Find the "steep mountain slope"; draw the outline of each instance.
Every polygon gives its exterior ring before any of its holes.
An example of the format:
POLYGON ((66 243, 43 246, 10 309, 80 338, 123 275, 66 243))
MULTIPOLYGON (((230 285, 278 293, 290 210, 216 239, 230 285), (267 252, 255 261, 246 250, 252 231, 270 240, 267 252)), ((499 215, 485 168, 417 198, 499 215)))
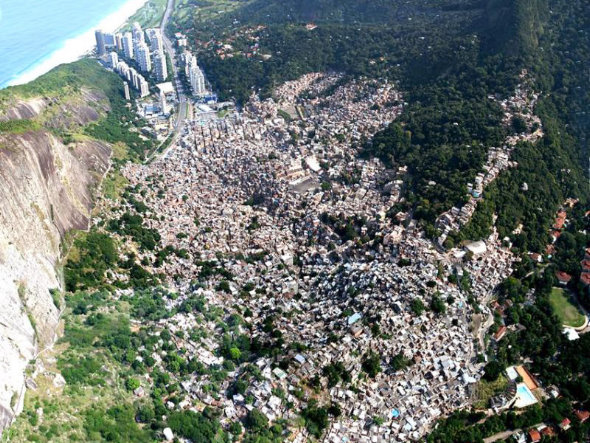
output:
POLYGON ((80 142, 69 148, 48 131, 40 130, 18 134, 0 135, 0 141, 5 147, 0 152, 1 173, 0 203, 3 209, 0 215, 0 282, 2 303, 5 307, 0 314, 0 356, 0 372, 3 382, 0 388, 0 401, 3 408, 1 422, 3 426, 7 425, 13 412, 18 412, 25 367, 38 351, 53 342, 60 313, 49 290, 61 288, 60 276, 56 268, 59 262, 61 241, 70 229, 86 229, 93 201, 93 194, 109 164, 110 148, 106 143, 90 140, 80 142))
POLYGON ((69 231, 87 228, 97 190, 110 165, 111 149, 109 143, 84 135, 109 128, 106 113, 122 113, 121 83, 117 76, 108 73, 94 61, 84 60, 75 64, 60 67, 30 84, 0 91, 0 205, 0 302, 4 307, 0 312, 0 429, 6 427, 22 407, 25 387, 25 367, 36 355, 55 340, 61 303, 62 280, 60 266, 64 241, 69 231))
POLYGON ((501 51, 505 54, 511 55, 518 54, 531 54, 538 46, 540 37, 544 33, 549 15, 549 4, 544 0, 486 0, 485 5, 485 12, 475 26, 484 32, 486 49, 493 51, 501 51))

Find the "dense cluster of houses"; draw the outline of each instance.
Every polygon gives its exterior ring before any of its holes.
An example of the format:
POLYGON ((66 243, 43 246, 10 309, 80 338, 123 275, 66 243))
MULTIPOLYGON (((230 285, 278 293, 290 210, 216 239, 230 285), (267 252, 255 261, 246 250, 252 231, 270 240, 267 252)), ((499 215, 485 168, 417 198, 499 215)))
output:
MULTIPOLYGON (((488 301, 495 286, 510 274, 513 257, 495 235, 472 247, 473 259, 466 261, 464 251, 441 252, 426 238, 406 213, 387 214, 392 205, 399 201, 406 168, 388 169, 377 160, 358 159, 361 142, 396 118, 404 103, 391 83, 360 80, 345 82, 337 75, 311 74, 277 88, 272 99, 261 101, 254 96, 243 111, 188 124, 178 141, 166 155, 149 165, 128 164, 122 172, 132 185, 140 185, 138 196, 149 208, 144 222, 162 235, 162 243, 187 252, 172 256, 152 272, 165 273, 180 295, 173 304, 197 293, 228 315, 249 310, 248 321, 255 326, 252 335, 267 338, 269 333, 258 327, 273 312, 273 327, 285 341, 282 358, 289 362, 286 368, 277 367, 269 357, 258 357, 253 363, 262 374, 246 390, 227 399, 211 395, 202 376, 180 380, 187 399, 169 407, 192 408, 210 405, 223 409, 224 424, 244 417, 254 406, 271 421, 294 418, 314 396, 324 405, 339 404, 343 414, 331 421, 326 441, 363 441, 418 440, 430 430, 436 419, 468 404, 472 390, 484 370, 475 358, 482 330, 474 326, 475 307, 491 319, 488 301), (340 362, 351 379, 328 388, 324 368, 340 362), (363 359, 370 351, 379 356, 379 370, 373 379, 363 369, 363 359), (222 268, 224 272, 202 278, 203 262, 222 268), (417 303, 427 307, 437 299, 445 312, 415 309, 417 303), (321 380, 321 394, 311 389, 309 381, 317 377, 321 380), (403 357, 404 369, 392 364, 394 357, 403 357), (469 285, 458 285, 460 279, 468 279, 469 285)), ((222 364, 214 333, 196 343, 189 336, 197 327, 196 317, 190 311, 159 322, 173 333, 176 345, 207 366, 222 364)), ((308 437, 305 430, 293 428, 293 440, 304 442, 308 437)), ((240 372, 239 366, 221 385, 226 389, 240 372)), ((144 263, 154 263, 153 253, 139 252, 144 263)), ((218 324, 199 324, 215 332, 218 324)))
MULTIPOLYGON (((482 171, 475 176, 474 183, 467 184, 468 200, 461 208, 454 207, 440 215, 435 225, 441 232, 438 242, 442 247, 450 232, 457 232, 470 221, 474 213, 486 187, 497 178, 502 171, 512 167, 517 167, 517 163, 510 160, 510 156, 516 145, 520 142, 529 142, 533 143, 543 136, 543 132, 540 118, 532 113, 540 95, 531 91, 530 83, 524 71, 521 76, 522 81, 516 88, 512 96, 499 102, 504 114, 502 122, 507 127, 511 128, 511 134, 506 139, 503 147, 492 147, 488 149, 487 158, 482 171), (513 122, 515 118, 523 122, 525 128, 522 132, 514 134, 513 122)), ((528 183, 522 183, 521 190, 525 193, 528 189, 528 183)), ((495 100, 491 95, 490 99, 495 100)))

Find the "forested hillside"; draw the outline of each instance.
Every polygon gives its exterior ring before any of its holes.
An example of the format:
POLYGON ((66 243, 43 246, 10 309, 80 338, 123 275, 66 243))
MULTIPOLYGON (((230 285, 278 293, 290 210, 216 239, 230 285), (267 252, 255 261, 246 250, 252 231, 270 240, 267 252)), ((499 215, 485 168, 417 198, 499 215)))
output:
POLYGON ((457 0, 453 1, 443 0, 413 0, 408 2, 404 1, 376 0, 345 1, 333 0, 277 0, 273 1, 255 0, 226 18, 250 24, 254 23, 275 24, 303 22, 357 24, 361 23, 386 24, 398 27, 410 18, 414 20, 443 20, 445 16, 463 16, 483 10, 483 3, 470 0, 457 0))
POLYGON ((242 102, 249 96, 251 87, 267 92, 274 86, 308 72, 322 70, 344 71, 351 74, 410 79, 420 81, 425 77, 444 74, 450 62, 472 58, 474 46, 479 46, 479 39, 470 34, 474 25, 482 19, 485 11, 480 2, 471 1, 455 2, 444 1, 426 2, 413 0, 409 2, 357 2, 348 0, 343 2, 287 2, 283 0, 272 2, 253 2, 210 23, 182 23, 181 28, 189 33, 195 43, 195 48, 201 52, 201 60, 215 88, 224 96, 232 96, 242 102), (261 24, 265 27, 254 33, 257 54, 269 54, 270 58, 251 57, 253 42, 248 29, 261 24), (224 58, 217 57, 215 50, 227 42, 236 50, 232 57, 224 58), (314 22, 317 28, 309 29, 303 25, 314 22))
POLYGON ((502 233, 509 233, 523 220, 533 221, 525 230, 519 244, 538 250, 546 240, 546 227, 552 213, 565 196, 585 197, 582 147, 589 122, 582 105, 588 96, 588 87, 584 81, 588 68, 588 5, 580 1, 550 3, 546 0, 424 1, 395 2, 323 1, 318 2, 277 0, 269 2, 253 1, 206 26, 198 25, 198 31, 186 24, 210 81, 222 97, 232 97, 243 103, 254 90, 267 96, 274 86, 308 72, 334 70, 354 75, 398 80, 408 103, 401 118, 366 146, 365 154, 378 156, 387 163, 407 164, 411 172, 406 198, 431 235, 435 236, 434 221, 441 212, 466 202, 466 186, 482 168, 488 148, 500 145, 509 131, 500 124, 502 115, 496 99, 510 96, 522 72, 535 81, 533 89, 543 95, 537 110, 545 125, 547 136, 535 149, 519 148, 514 157, 524 167, 506 173, 492 186, 472 225, 452 239, 479 238, 488 234, 493 210, 500 213, 499 226, 502 233), (519 188, 515 181, 536 183, 523 204, 514 205, 519 188), (410 138, 400 144, 395 138, 401 127, 410 134, 410 138), (220 48, 229 43, 233 51, 226 57, 219 57, 220 48), (313 21, 317 27, 311 29, 303 24, 313 21), (537 180, 539 170, 544 170, 543 180, 537 180), (434 180, 436 187, 425 186, 434 180), (526 169, 529 162, 535 170, 526 169))
POLYGON ((551 218, 557 207, 568 197, 579 198, 587 205, 589 188, 584 172, 588 156, 587 136, 589 127, 587 114, 583 109, 589 102, 588 72, 590 23, 589 17, 590 5, 584 2, 553 2, 550 14, 546 4, 529 3, 530 11, 522 7, 518 11, 530 20, 523 22, 509 45, 520 48, 519 61, 535 80, 535 89, 542 92, 542 97, 535 111, 541 118, 546 136, 534 146, 525 144, 515 151, 514 158, 520 166, 503 174, 485 193, 483 202, 478 209, 479 217, 459 235, 459 239, 483 237, 489 233, 494 211, 499 217, 496 224, 502 235, 509 235, 520 223, 524 224, 523 232, 513 237, 517 246, 524 250, 542 251, 549 238, 548 230, 551 218), (539 10, 548 12, 544 21, 539 22, 539 10), (525 194, 520 189, 523 183, 527 183, 529 189, 525 194))
MULTIPOLYGON (((254 86, 260 88, 295 77, 302 71, 317 69, 343 70, 355 74, 382 75, 386 72, 395 78, 408 82, 417 82, 446 75, 448 69, 468 60, 476 66, 485 56, 502 53, 502 60, 497 60, 492 64, 502 63, 494 71, 495 76, 506 71, 506 56, 523 56, 537 46, 549 13, 547 4, 542 0, 490 0, 384 1, 278 0, 270 1, 254 0, 232 12, 205 23, 195 23, 186 19, 175 24, 191 36, 198 50, 209 49, 227 39, 238 51, 252 49, 252 38, 243 38, 244 30, 261 24, 266 28, 255 36, 261 53, 267 53, 273 56, 260 66, 258 57, 228 57, 221 62, 209 59, 210 51, 203 51, 207 64, 217 62, 209 68, 213 83, 224 80, 235 88, 254 86), (247 72, 245 76, 231 75, 231 67, 236 65, 247 72), (310 30, 301 25, 313 23, 317 28, 310 30), (217 69, 221 69, 221 75, 214 75, 217 69)), ((220 92, 229 94, 228 90, 220 87, 220 92)), ((239 99, 245 98, 237 93, 239 99)))

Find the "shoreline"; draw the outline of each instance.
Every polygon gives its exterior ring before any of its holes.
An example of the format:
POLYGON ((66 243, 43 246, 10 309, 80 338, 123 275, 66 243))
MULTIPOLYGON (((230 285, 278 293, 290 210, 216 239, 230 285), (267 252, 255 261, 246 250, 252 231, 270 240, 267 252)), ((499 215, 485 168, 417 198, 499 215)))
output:
POLYGON ((119 9, 101 19, 99 23, 91 27, 83 33, 64 41, 61 47, 41 59, 31 67, 20 73, 6 83, 1 89, 12 86, 20 85, 28 83, 48 72, 52 69, 62 64, 73 62, 89 54, 95 48, 95 37, 94 33, 95 29, 100 29, 106 32, 113 32, 125 25, 128 19, 146 4, 148 0, 127 0, 119 9))

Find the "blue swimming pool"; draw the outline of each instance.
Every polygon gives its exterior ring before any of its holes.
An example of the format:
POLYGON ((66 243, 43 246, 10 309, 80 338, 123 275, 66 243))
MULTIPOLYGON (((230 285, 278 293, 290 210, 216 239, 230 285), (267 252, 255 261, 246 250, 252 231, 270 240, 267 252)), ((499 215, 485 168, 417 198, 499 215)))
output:
POLYGON ((536 403, 537 401, 530 389, 523 383, 519 383, 517 387, 517 393, 518 399, 515 405, 517 407, 525 407, 532 404, 536 403))

